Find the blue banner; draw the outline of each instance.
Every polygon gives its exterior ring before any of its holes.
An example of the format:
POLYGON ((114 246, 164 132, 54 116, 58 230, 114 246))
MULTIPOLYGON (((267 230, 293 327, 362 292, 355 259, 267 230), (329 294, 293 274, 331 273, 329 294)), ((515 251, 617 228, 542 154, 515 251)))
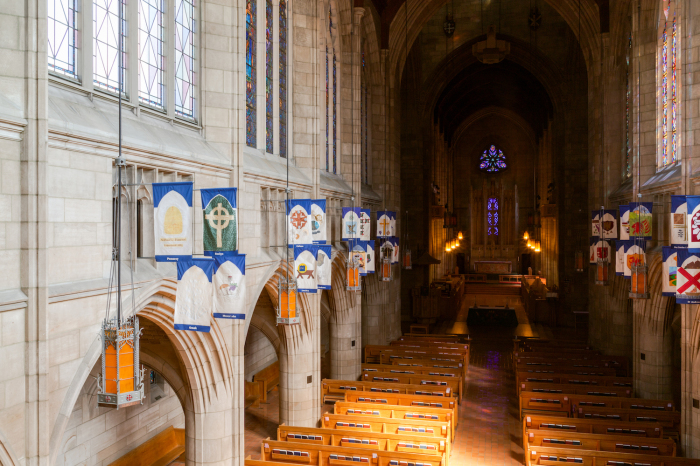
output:
POLYGON ((297 291, 300 293, 317 293, 317 259, 319 245, 294 245, 294 272, 297 283, 297 291))
POLYGON ((686 197, 685 195, 671 195, 671 243, 674 247, 681 248, 688 248, 688 207, 686 197))
POLYGON ((342 240, 345 241, 353 239, 360 239, 361 232, 360 229, 361 208, 357 207, 353 208, 347 207, 342 208, 342 227, 341 231, 342 235, 342 240))
POLYGON ((367 276, 367 250, 366 241, 355 239, 348 241, 349 253, 350 258, 356 260, 359 267, 359 272, 361 276, 367 276))
POLYGON ((366 241, 367 251, 366 266, 366 270, 368 274, 375 273, 376 269, 375 250, 375 240, 366 241))
POLYGON ((382 238, 386 237, 391 236, 390 232, 391 228, 391 213, 388 211, 377 211, 377 237, 382 238))
POLYGON ((332 249, 331 245, 318 245, 317 256, 317 263, 316 267, 317 271, 317 288, 321 290, 331 290, 332 270, 332 249))
POLYGON ((159 262, 177 262, 191 257, 193 248, 192 231, 192 204, 193 182, 177 182, 175 183, 153 183, 154 211, 155 259, 159 262))
POLYGON ((694 195, 686 195, 687 205, 687 218, 688 238, 687 247, 692 252, 700 252, 700 196, 694 195))
POLYGON ((327 240, 326 223, 326 199, 319 199, 317 200, 312 200, 310 209, 312 235, 313 243, 316 244, 325 244, 327 240))
POLYGON ((246 255, 228 252, 227 253, 217 253, 213 256, 215 264, 214 268, 213 285, 214 291, 213 314, 215 318, 232 319, 245 320, 246 296, 246 282, 245 275, 246 255))
POLYGON ((233 252, 237 251, 238 228, 237 221, 237 187, 202 189, 201 194, 203 217, 203 245, 204 253, 226 251, 233 252))
POLYGON ((629 214, 630 236, 631 237, 650 239, 652 238, 652 218, 653 202, 642 202, 640 203, 630 203, 629 206, 630 211, 629 214))
POLYGON ((628 241, 624 240, 617 240, 615 245, 616 247, 616 275, 624 276, 625 253, 627 246, 628 241))
POLYGON ((313 241, 311 209, 313 200, 304 199, 293 199, 286 202, 286 211, 288 227, 289 241, 289 247, 300 244, 312 244, 313 241))
POLYGON ((677 276, 676 299, 676 304, 700 304, 700 253, 696 253, 688 249, 677 249, 677 276))
POLYGON ((188 258, 179 260, 177 264, 177 273, 178 281, 176 295, 174 318, 174 329, 203 332, 209 332, 212 307, 212 279, 215 262, 209 258, 188 258))

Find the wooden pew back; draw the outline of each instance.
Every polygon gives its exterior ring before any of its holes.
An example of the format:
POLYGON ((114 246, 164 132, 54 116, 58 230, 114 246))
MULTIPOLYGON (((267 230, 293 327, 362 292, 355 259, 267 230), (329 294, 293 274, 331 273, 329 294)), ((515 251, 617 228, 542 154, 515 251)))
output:
POLYGON ((602 419, 608 419, 639 423, 656 422, 671 430, 677 430, 680 423, 681 415, 679 411, 662 411, 644 410, 615 407, 578 406, 574 413, 574 417, 579 418, 602 419))
POLYGON ((531 366, 535 363, 544 363, 560 365, 569 365, 573 367, 611 367, 617 370, 617 375, 625 377, 628 376, 628 359, 624 357, 603 355, 583 355, 571 354, 570 356, 564 355, 554 352, 543 352, 539 353, 519 353, 514 358, 517 371, 525 367, 531 366))
POLYGON ((446 377, 454 377, 463 378, 464 374, 462 368, 444 368, 426 367, 417 365, 407 366, 401 366, 394 364, 390 365, 380 364, 362 364, 362 371, 387 372, 409 374, 413 374, 436 375, 446 377))
POLYGON ((628 465, 671 466, 700 466, 700 460, 694 459, 637 454, 621 453, 601 451, 566 449, 568 448, 541 447, 529 447, 526 453, 526 464, 559 466, 563 462, 575 462, 584 466, 628 465), (580 462, 573 459, 580 459, 580 462))
POLYGON ((448 386, 430 386, 394 383, 384 383, 344 380, 322 379, 322 398, 324 402, 339 400, 344 398, 346 392, 360 392, 374 395, 395 394, 403 394, 427 396, 443 402, 457 401, 452 396, 453 390, 448 386))
POLYGON ((528 447, 551 447, 581 449, 625 453, 633 453, 666 456, 676 456, 676 443, 671 439, 622 436, 618 437, 614 435, 581 433, 573 432, 555 432, 543 430, 530 430, 524 438, 528 447))
POLYGON ((155 464, 161 464, 165 465, 175 460, 185 452, 185 429, 176 429, 171 426, 110 464, 109 466, 149 466, 155 464))
POLYGON ((391 383, 395 383, 426 386, 439 386, 445 388, 447 394, 454 393, 460 402, 463 395, 463 378, 448 377, 429 375, 422 375, 400 374, 388 372, 380 372, 362 371, 362 380, 368 382, 391 383))
POLYGON ((602 386, 592 385, 568 384, 559 384, 544 382, 521 382, 518 386, 518 395, 522 392, 547 393, 573 394, 582 395, 620 397, 631 397, 632 393, 632 389, 628 387, 602 386))
POLYGON ((593 375, 558 373, 551 372, 543 373, 535 373, 526 371, 516 372, 516 384, 520 384, 524 382, 532 382, 558 384, 576 384, 586 386, 632 387, 632 377, 624 377, 593 375))
POLYGON ((415 435, 421 435, 439 438, 449 441, 451 435, 449 423, 439 421, 395 419, 370 416, 340 415, 328 413, 323 413, 321 427, 326 428, 367 432, 365 431, 390 433, 398 435, 404 434, 415 435))
POLYGON ((453 398, 441 398, 437 399, 432 396, 405 394, 392 394, 386 393, 378 394, 362 392, 346 391, 343 401, 359 403, 396 405, 408 407, 416 407, 439 408, 450 409, 453 413, 452 417, 456 422, 458 418, 457 401, 453 398))
POLYGON ((523 419, 523 439, 529 430, 540 430, 555 433, 562 432, 571 432, 601 434, 612 435, 617 437, 632 436, 638 436, 650 438, 662 438, 664 433, 663 425, 654 422, 640 423, 601 419, 577 418, 565 418, 535 414, 527 414, 523 419))
POLYGON ((462 362, 467 368, 469 360, 469 350, 444 350, 436 348, 408 348, 395 346, 367 345, 364 349, 364 363, 373 363, 386 364, 386 358, 397 357, 431 358, 450 360, 462 362))
POLYGON ((553 393, 540 393, 523 391, 519 394, 521 419, 525 412, 538 412, 547 411, 556 412, 564 416, 571 416, 575 409, 592 408, 610 408, 625 409, 640 413, 640 416, 646 416, 657 413, 674 412, 675 408, 674 402, 666 400, 654 400, 635 398, 553 393), (667 411, 662 411, 662 407, 667 411))

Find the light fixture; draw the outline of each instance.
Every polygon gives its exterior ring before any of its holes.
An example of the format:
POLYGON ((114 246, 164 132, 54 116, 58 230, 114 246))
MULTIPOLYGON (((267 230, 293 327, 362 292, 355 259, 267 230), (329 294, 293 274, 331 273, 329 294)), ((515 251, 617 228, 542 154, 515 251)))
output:
POLYGON ((529 233, 526 231, 525 231, 523 236, 523 240, 525 240, 525 241, 529 240, 529 233))
POLYGON ((297 313, 297 308, 296 303, 297 299, 297 282, 293 275, 290 277, 288 272, 279 272, 278 293, 278 302, 277 323, 287 325, 300 323, 300 319, 297 313))
POLYGON ((582 251, 579 250, 575 252, 575 266, 576 272, 583 272, 584 270, 584 255, 582 251))
POLYGON ((541 252, 541 244, 539 240, 537 241, 536 241, 534 250, 538 253, 541 252))
POLYGON ((463 233, 460 231, 458 234, 458 239, 461 240, 463 239, 463 233))

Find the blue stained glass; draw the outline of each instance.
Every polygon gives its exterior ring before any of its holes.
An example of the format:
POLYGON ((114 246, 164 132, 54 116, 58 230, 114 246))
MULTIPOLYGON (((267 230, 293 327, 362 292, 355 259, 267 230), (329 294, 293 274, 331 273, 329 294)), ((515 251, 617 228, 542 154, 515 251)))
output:
POLYGON ((329 156, 330 150, 329 131, 330 133, 329 114, 330 110, 329 103, 329 67, 328 48, 326 48, 325 71, 326 73, 325 78, 326 120, 326 171, 330 170, 329 156))
POLYGON ((249 147, 256 147, 256 136, 256 41, 255 43, 257 17, 255 0, 247 0, 246 5, 246 142, 249 147))
POLYGON ((498 236, 499 216, 498 212, 499 208, 498 198, 488 198, 487 203, 487 212, 488 236, 493 236, 491 235, 498 236))
POLYGON ((507 165, 505 156, 501 150, 496 148, 495 145, 491 145, 488 149, 484 151, 480 159, 480 163, 479 168, 483 171, 491 173, 495 173, 506 169, 507 165))
POLYGON ((333 75, 333 97, 332 101, 333 105, 332 121, 332 125, 333 159, 333 174, 337 173, 337 110, 336 101, 337 91, 337 74, 336 55, 334 50, 333 54, 332 63, 333 67, 332 71, 333 75))
POLYGON ((287 158, 287 78, 287 17, 286 0, 280 0, 279 3, 279 112, 279 134, 280 156, 287 158))
POLYGON ((266 96, 266 151, 271 154, 274 149, 273 106, 273 99, 274 97, 273 90, 273 23, 272 0, 266 0, 266 68, 266 72, 265 76, 266 80, 265 88, 266 96))

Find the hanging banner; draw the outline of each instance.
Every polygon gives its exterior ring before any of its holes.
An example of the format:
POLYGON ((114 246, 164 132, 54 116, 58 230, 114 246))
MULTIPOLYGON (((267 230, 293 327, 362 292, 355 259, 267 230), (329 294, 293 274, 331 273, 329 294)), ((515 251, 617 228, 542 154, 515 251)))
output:
POLYGON ((310 209, 311 215, 311 220, 312 238, 314 244, 325 244, 327 239, 326 224, 326 199, 320 199, 318 200, 312 200, 310 209))
POLYGON ((290 248, 296 245, 312 244, 313 240, 312 233, 311 219, 310 218, 312 200, 302 200, 294 199, 287 201, 286 208, 287 220, 289 236, 288 240, 290 248))
POLYGON ((316 260, 318 249, 318 245, 294 245, 294 264, 297 283, 297 290, 301 293, 317 293, 317 267, 316 260))
POLYGON ((238 230, 237 221, 237 187, 229 188, 202 189, 201 194, 203 217, 203 245, 204 253, 225 251, 237 251, 237 234, 238 230))
POLYGON ((700 304, 700 253, 694 252, 689 249, 677 249, 677 277, 676 300, 676 304, 700 304))
POLYGON ((377 237, 381 238, 390 236, 389 232, 391 224, 391 219, 390 212, 386 211, 377 211, 377 237))
POLYGON ((192 206, 193 182, 176 182, 174 183, 153 183, 154 211, 155 257, 157 262, 177 262, 191 257, 193 248, 192 243, 192 206))
POLYGON ((630 236, 633 237, 652 239, 652 216, 653 202, 642 202, 640 203, 630 203, 629 206, 630 211, 629 214, 630 236))
POLYGON ((177 261, 177 274, 178 280, 174 316, 174 329, 203 332, 209 332, 212 309, 212 277, 215 264, 214 260, 209 258, 183 258, 177 261))
POLYGON ((682 195, 671 195, 671 246, 682 248, 688 247, 688 231, 687 227, 688 223, 688 211, 687 207, 686 196, 682 195))
POLYGON ((232 319, 245 319, 246 297, 245 270, 245 255, 228 252, 224 253, 215 253, 214 258, 215 263, 214 268, 213 285, 214 291, 213 314, 215 318, 232 319))
POLYGON ((360 239, 360 221, 361 209, 358 207, 353 208, 347 207, 342 208, 342 240, 346 241, 354 239, 360 239))
POLYGON ((627 245, 627 241, 617 240, 616 243, 616 275, 624 275, 625 252, 627 245))
POLYGON ((598 237, 592 237, 590 238, 589 259, 589 264, 595 264, 597 263, 596 252, 596 246, 598 241, 598 237))
POLYGON ((618 234, 617 229, 617 210, 604 210, 602 222, 602 239, 617 239, 618 234))
POLYGON ((592 237, 600 237, 600 210, 593 210, 592 212, 591 219, 592 233, 592 237))
POLYGON ((688 236, 687 247, 692 252, 700 252, 700 196, 692 195, 686 196, 687 206, 687 214, 688 236))
POLYGON ((360 214, 360 239, 363 241, 370 241, 371 225, 371 209, 361 209, 360 214))
POLYGON ((662 296, 675 296, 676 292, 677 278, 677 252, 674 247, 664 246, 662 249, 663 269, 662 282, 662 296))
POLYGON ((331 245, 318 245, 316 260, 316 268, 317 288, 321 290, 331 290, 332 265, 332 260, 331 262, 332 254, 331 245))
POLYGON ((646 260, 645 254, 646 248, 646 241, 633 240, 629 240, 625 255, 624 274, 624 278, 631 278, 633 265, 646 265, 646 260))
POLYGON ((393 242, 390 238, 385 238, 381 241, 380 250, 380 259, 389 258, 393 262, 393 251, 394 247, 393 242))
POLYGON ((395 236, 391 238, 391 239, 393 246, 393 251, 391 260, 391 264, 398 264, 400 256, 399 251, 399 238, 395 236))
POLYGON ((397 221, 397 216, 396 212, 389 212, 390 216, 390 230, 388 236, 395 236, 397 231, 397 224, 396 219, 397 221))
POLYGON ((356 260, 359 267, 360 276, 367 276, 367 262, 366 241, 357 240, 353 240, 349 243, 350 249, 349 253, 352 260, 356 260))
POLYGON ((366 242, 367 250, 366 269, 368 274, 375 273, 376 268, 375 267, 375 240, 371 240, 366 242))
POLYGON ((349 253, 351 262, 355 260, 359 268, 359 272, 361 276, 367 276, 366 265, 366 242, 357 240, 350 242, 351 246, 349 253))
POLYGON ((620 240, 629 240, 629 205, 619 205, 620 223, 620 240))
POLYGON ((599 258, 600 259, 611 261, 611 247, 609 241, 601 240, 597 239, 595 247, 595 264, 599 258))

